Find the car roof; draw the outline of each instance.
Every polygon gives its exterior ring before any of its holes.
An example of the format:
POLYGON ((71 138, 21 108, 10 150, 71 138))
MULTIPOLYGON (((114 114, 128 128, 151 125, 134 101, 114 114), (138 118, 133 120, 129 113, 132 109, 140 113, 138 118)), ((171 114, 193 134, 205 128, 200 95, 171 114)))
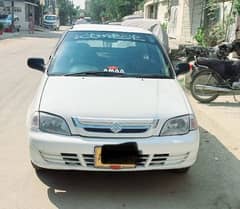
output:
POLYGON ((144 18, 143 15, 132 14, 134 15, 129 15, 122 18, 123 21, 133 19, 140 19, 144 18))
POLYGON ((123 32, 138 33, 149 34, 153 34, 149 31, 141 28, 133 27, 131 27, 115 25, 111 25, 95 24, 81 24, 77 25, 74 25, 72 29, 68 30, 71 31, 99 31, 116 32, 123 32))
POLYGON ((46 15, 43 16, 56 16, 58 15, 50 14, 46 14, 46 15))
POLYGON ((139 27, 144 29, 149 30, 154 26, 162 24, 161 23, 161 21, 153 19, 132 19, 130 20, 126 20, 122 22, 123 27, 124 26, 139 27))

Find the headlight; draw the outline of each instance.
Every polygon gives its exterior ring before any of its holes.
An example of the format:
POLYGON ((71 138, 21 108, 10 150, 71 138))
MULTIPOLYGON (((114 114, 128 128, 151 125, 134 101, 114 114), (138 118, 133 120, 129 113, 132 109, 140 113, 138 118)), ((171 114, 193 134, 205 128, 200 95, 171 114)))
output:
POLYGON ((65 120, 62 118, 58 116, 50 114, 39 112, 41 113, 37 113, 33 116, 32 121, 31 130, 36 131, 36 130, 48 133, 64 135, 71 135, 70 129, 69 128, 65 120))
POLYGON ((31 131, 36 131, 34 132, 39 131, 39 112, 35 112, 31 119, 31 131))
POLYGON ((187 134, 189 131, 197 129, 198 127, 196 119, 194 115, 184 115, 186 116, 182 116, 174 118, 171 119, 166 122, 163 127, 160 134, 162 136, 167 136, 182 135, 187 134))

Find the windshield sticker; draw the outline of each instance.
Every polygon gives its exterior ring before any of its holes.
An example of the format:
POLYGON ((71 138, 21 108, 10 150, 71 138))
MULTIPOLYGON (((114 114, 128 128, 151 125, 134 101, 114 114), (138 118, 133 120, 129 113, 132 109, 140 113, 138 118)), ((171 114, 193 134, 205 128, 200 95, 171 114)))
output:
POLYGON ((117 66, 109 66, 105 68, 104 71, 104 72, 108 72, 121 73, 125 73, 125 71, 117 66))
POLYGON ((117 32, 100 32, 96 31, 90 32, 75 32, 75 31, 73 32, 68 34, 68 35, 67 39, 82 40, 110 40, 121 41, 119 40, 126 41, 133 41, 144 42, 155 43, 155 38, 154 40, 153 36, 146 34, 135 33, 117 32))

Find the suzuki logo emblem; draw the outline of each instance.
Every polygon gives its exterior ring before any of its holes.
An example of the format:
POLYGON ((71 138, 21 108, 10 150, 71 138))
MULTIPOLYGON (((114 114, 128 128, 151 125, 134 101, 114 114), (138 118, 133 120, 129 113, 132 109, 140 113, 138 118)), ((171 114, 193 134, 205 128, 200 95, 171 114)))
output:
POLYGON ((113 133, 118 133, 122 130, 121 126, 117 123, 113 123, 112 127, 110 128, 113 133))

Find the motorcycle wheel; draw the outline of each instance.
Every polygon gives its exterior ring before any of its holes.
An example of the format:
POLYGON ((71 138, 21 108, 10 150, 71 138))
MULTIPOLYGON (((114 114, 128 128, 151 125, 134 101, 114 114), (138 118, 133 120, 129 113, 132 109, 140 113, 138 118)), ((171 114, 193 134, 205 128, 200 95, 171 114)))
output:
POLYGON ((221 81, 218 75, 217 74, 210 70, 204 70, 200 71, 194 75, 190 86, 191 93, 193 97, 197 100, 202 103, 209 103, 215 100, 219 95, 218 93, 204 90, 200 90, 196 88, 196 85, 202 85, 215 86, 219 86, 221 83, 221 81))

